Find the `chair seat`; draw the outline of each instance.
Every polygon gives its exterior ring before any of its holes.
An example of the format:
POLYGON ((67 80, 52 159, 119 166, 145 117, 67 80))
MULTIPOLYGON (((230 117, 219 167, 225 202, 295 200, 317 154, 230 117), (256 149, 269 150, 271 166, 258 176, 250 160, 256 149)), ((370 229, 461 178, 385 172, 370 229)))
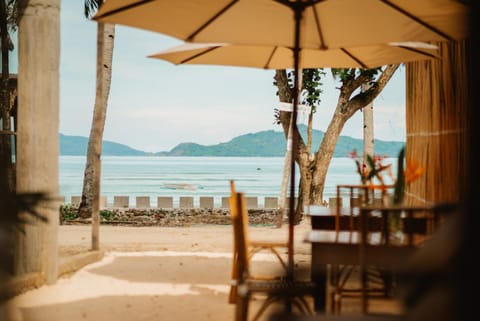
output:
MULTIPOLYGON (((284 297, 293 297, 307 295, 313 293, 315 290, 315 284, 310 281, 290 281, 285 279, 271 280, 253 280, 249 279, 246 283, 247 287, 246 288, 251 294, 259 292, 272 295, 276 295, 284 297)), ((239 289, 239 294, 244 294, 241 289, 239 289)))
POLYGON ((275 242, 259 240, 250 240, 249 244, 254 247, 262 247, 266 248, 275 247, 283 247, 287 248, 288 247, 288 243, 286 242, 275 242))

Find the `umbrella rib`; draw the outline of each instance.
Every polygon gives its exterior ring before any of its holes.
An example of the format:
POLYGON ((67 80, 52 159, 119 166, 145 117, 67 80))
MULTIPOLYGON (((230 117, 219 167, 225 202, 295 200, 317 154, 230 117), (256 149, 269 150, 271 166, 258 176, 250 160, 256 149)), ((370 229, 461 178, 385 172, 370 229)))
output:
POLYGON ((319 48, 323 50, 327 50, 328 48, 325 44, 321 26, 320 25, 320 20, 315 6, 312 6, 313 14, 314 12, 315 21, 319 38, 321 44, 319 48))
POLYGON ((439 58, 439 57, 433 54, 426 52, 423 51, 415 48, 404 46, 398 46, 398 47, 403 49, 409 51, 420 54, 421 55, 431 58, 439 58))
POLYGON ((213 46, 215 47, 211 47, 203 51, 196 54, 181 61, 180 64, 185 64, 193 60, 210 52, 219 48, 221 47, 219 46, 213 46))
POLYGON ((190 35, 187 37, 187 41, 193 41, 194 38, 202 31, 206 28, 214 21, 219 17, 225 12, 231 8, 232 6, 238 2, 238 0, 232 0, 231 2, 224 7, 212 17, 202 25, 190 35))
POLYGON ((369 69, 370 68, 366 65, 360 60, 352 54, 347 50, 345 48, 341 48, 339 49, 343 52, 356 62, 362 66, 362 68, 367 69, 369 69))
POLYGON ((266 64, 264 65, 264 69, 268 69, 269 66, 271 61, 272 60, 274 55, 278 48, 278 46, 275 46, 271 52, 271 53, 268 58, 266 64))
POLYGON ((402 8, 392 3, 388 0, 381 0, 383 3, 397 11, 402 14, 413 20, 429 30, 439 35, 445 39, 450 41, 454 41, 455 39, 450 36, 442 31, 423 21, 402 8))
POLYGON ((94 20, 98 20, 100 18, 104 18, 115 14, 126 10, 140 6, 141 6, 150 2, 155 1, 153 0, 143 0, 145 1, 141 1, 123 6, 99 16, 95 17, 94 16, 94 20))

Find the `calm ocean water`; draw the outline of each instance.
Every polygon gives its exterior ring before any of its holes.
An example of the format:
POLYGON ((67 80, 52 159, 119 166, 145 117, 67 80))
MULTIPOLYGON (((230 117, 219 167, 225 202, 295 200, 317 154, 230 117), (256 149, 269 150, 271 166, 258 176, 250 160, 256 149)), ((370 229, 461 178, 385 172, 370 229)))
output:
MULTIPOLYGON (((130 205, 135 204, 135 196, 150 196, 152 206, 156 206, 157 196, 173 196, 174 206, 178 206, 178 196, 194 196, 194 204, 199 204, 199 196, 213 196, 216 207, 221 204, 221 197, 229 195, 229 179, 235 179, 237 191, 243 191, 249 196, 258 196, 259 206, 263 206, 264 196, 279 197, 284 163, 283 157, 126 157, 104 156, 102 162, 101 196, 107 196, 108 204, 113 204, 113 196, 130 196, 130 205), (168 189, 164 184, 185 184, 197 185, 197 190, 168 189)), ((64 196, 67 203, 71 201, 71 196, 80 196, 82 191, 85 156, 60 156, 60 194, 64 196)), ((335 193, 335 187, 339 184, 357 184, 359 180, 353 159, 347 158, 334 158, 331 163, 327 177, 324 198, 332 197, 335 193)))

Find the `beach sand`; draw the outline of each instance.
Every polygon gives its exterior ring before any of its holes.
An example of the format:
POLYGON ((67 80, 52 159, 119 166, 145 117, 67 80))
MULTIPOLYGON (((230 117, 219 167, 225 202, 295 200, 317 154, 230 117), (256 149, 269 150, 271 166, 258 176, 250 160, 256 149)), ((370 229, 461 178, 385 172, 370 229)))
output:
MULTIPOLYGON (((105 253, 103 258, 59 279, 55 284, 28 291, 9 300, 13 320, 43 321, 112 320, 176 320, 195 321, 218 320, 233 320, 234 305, 228 303, 228 294, 232 263, 233 229, 231 225, 201 225, 186 227, 147 227, 101 226, 100 233, 101 250, 105 253)), ((88 251, 90 247, 91 226, 59 226, 59 251, 61 260, 65 260, 76 254, 88 251)), ((307 268, 310 263, 310 245, 303 242, 303 237, 310 228, 310 223, 306 221, 295 227, 295 254, 296 272, 299 277, 309 277, 307 268)), ((287 240, 289 226, 285 225, 281 228, 266 226, 249 226, 250 239, 278 241, 287 240)), ((280 266, 271 255, 262 254, 255 257, 253 273, 275 273, 280 266)), ((252 309, 258 307, 259 302, 253 302, 252 309)), ((267 320, 269 315, 265 315, 263 320, 267 320)))

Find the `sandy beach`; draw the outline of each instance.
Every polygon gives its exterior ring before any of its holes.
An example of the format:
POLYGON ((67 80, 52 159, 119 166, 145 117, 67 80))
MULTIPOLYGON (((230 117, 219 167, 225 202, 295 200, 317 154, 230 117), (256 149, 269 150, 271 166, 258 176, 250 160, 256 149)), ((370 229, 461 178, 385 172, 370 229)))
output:
MULTIPOLYGON (((97 320, 195 320, 199 321, 214 320, 233 320, 234 305, 228 304, 228 297, 232 258, 233 231, 231 225, 201 225, 188 227, 145 227, 101 226, 100 235, 101 250, 105 252, 103 258, 59 279, 56 284, 42 287, 28 291, 11 299, 8 306, 15 321, 97 320)), ((60 226, 59 235, 59 246, 60 260, 66 260, 79 253, 87 252, 90 248, 91 226, 60 226)), ((310 246, 303 242, 303 237, 310 227, 309 222, 304 221, 295 228, 295 260, 297 267, 296 273, 302 278, 307 271, 303 268, 310 264, 310 246)), ((285 225, 281 228, 250 226, 249 231, 251 239, 281 241, 287 239, 289 226, 285 225)), ((254 273, 271 273, 280 267, 271 255, 262 254, 255 257, 254 266, 254 273)), ((254 302, 252 309, 258 303, 254 302)))

